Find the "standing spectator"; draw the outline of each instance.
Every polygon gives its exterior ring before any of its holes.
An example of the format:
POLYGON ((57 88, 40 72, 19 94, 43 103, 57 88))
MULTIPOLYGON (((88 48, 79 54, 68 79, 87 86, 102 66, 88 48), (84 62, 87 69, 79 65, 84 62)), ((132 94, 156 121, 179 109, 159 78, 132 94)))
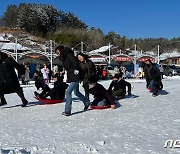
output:
POLYGON ((163 79, 163 75, 164 69, 162 64, 161 63, 159 70, 160 68, 161 79, 163 79))
POLYGON ((101 79, 101 73, 102 75, 101 70, 101 69, 100 65, 96 65, 96 72, 98 79, 101 79))
POLYGON ((103 80, 107 79, 107 68, 105 67, 103 67, 102 74, 102 78, 103 80))
POLYGON ((28 101, 25 99, 23 91, 21 87, 20 86, 19 81, 17 75, 15 71, 15 67, 17 69, 19 74, 23 76, 24 76, 24 71, 20 65, 12 58, 1 52, 0 53, 0 106, 8 104, 7 103, 5 99, 4 95, 7 94, 15 92, 21 99, 22 103, 21 107, 25 107, 27 105, 28 101))
POLYGON ((38 62, 36 66, 36 70, 40 72, 41 70, 41 66, 39 62, 38 62))
MULTIPOLYGON (((25 67, 25 62, 22 62, 21 66, 22 68, 23 74, 25 74, 25 70, 26 72, 25 67)), ((27 84, 26 83, 25 80, 25 76, 22 76, 21 80, 23 85, 27 84)))
POLYGON ((56 65, 54 65, 53 70, 53 75, 59 74, 58 73, 58 66, 56 65))
POLYGON ((41 68, 41 72, 43 76, 43 78, 44 80, 47 85, 49 84, 49 69, 48 69, 46 64, 44 64, 42 70, 41 68))
POLYGON ((27 85, 30 80, 30 75, 29 77, 30 70, 29 63, 26 63, 25 66, 25 82, 27 85))
POLYGON ((68 88, 66 90, 66 94, 65 92, 66 99, 65 110, 62 114, 66 116, 70 116, 71 115, 72 101, 72 91, 74 91, 74 93, 84 104, 84 110, 87 110, 90 104, 90 102, 85 96, 80 93, 79 88, 79 84, 82 79, 82 77, 81 68, 80 70, 78 59, 74 56, 74 52, 68 47, 60 46, 58 46, 55 50, 56 53, 59 57, 62 62, 64 68, 67 72, 67 81, 69 84, 68 88))
POLYGON ((126 67, 122 66, 121 65, 119 72, 120 72, 124 73, 122 74, 122 78, 126 78, 126 67))
POLYGON ((84 53, 81 52, 77 54, 77 57, 79 61, 81 70, 82 70, 83 76, 83 87, 85 91, 85 95, 89 100, 89 86, 88 79, 93 76, 96 76, 96 71, 94 63, 90 60, 89 61, 89 56, 84 54, 84 53))
POLYGON ((138 70, 140 80, 141 79, 143 79, 143 67, 140 66, 138 70))

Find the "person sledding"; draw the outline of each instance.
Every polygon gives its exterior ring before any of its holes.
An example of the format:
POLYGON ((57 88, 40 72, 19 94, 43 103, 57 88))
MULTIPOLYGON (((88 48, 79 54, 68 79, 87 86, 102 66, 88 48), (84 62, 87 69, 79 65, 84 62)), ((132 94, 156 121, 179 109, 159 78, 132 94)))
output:
POLYGON ((42 92, 40 93, 39 93, 35 91, 34 94, 36 97, 46 99, 49 95, 52 101, 53 100, 63 100, 65 96, 65 90, 66 90, 68 86, 69 85, 64 82, 63 81, 61 76, 58 73, 53 76, 54 82, 54 86, 55 87, 51 88, 44 82, 44 84, 42 81, 42 85, 44 85, 41 87, 44 87, 42 92))
POLYGON ((115 103, 111 95, 101 84, 97 83, 98 79, 95 77, 90 77, 89 80, 89 93, 93 95, 94 96, 94 100, 91 102, 91 106, 108 106, 112 108, 113 109, 115 109, 116 108, 115 103))
POLYGON ((160 70, 155 66, 149 58, 147 61, 146 59, 146 65, 144 69, 145 76, 146 80, 146 88, 151 89, 152 93, 153 98, 154 97, 158 95, 158 90, 162 90, 163 88, 163 83, 162 85, 160 70))
POLYGON ((125 81, 122 77, 123 73, 121 71, 119 74, 115 74, 113 78, 112 82, 111 82, 109 87, 108 90, 112 95, 112 97, 118 99, 125 98, 126 92, 126 88, 128 89, 127 94, 128 92, 128 96, 131 96, 131 84, 127 81, 125 81))

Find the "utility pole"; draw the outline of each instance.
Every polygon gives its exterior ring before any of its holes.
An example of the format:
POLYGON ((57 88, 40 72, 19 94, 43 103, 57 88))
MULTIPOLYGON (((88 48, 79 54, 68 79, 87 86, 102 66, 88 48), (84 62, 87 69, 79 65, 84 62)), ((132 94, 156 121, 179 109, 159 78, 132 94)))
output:
POLYGON ((137 45, 135 44, 134 48, 135 52, 134 61, 134 78, 136 75, 136 65, 137 55, 136 51, 137 49, 137 45))
POLYGON ((81 52, 83 52, 83 42, 81 40, 81 52))
POLYGON ((52 64, 53 66, 52 61, 53 57, 52 56, 52 40, 50 40, 50 48, 51 54, 50 58, 51 62, 51 70, 53 70, 53 67, 52 64))
POLYGON ((111 44, 109 42, 109 66, 110 64, 111 59, 111 55, 110 46, 111 44))
POLYGON ((17 38, 15 38, 15 57, 16 63, 18 59, 17 50, 17 38))
POLYGON ((160 52, 159 49, 160 49, 158 44, 158 57, 157 64, 159 64, 160 60, 160 54, 159 56, 160 52))

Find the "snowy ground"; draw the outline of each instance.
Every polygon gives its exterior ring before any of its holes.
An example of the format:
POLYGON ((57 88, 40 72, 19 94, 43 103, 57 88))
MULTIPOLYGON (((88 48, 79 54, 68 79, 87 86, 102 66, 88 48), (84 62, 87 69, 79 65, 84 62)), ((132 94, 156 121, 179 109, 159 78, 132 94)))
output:
MULTIPOLYGON (((19 105, 21 104, 19 97, 15 94, 7 95, 6 96, 9 105, 1 107, 0 114, 0 153, 5 154, 47 154, 51 153, 60 154, 83 154, 87 153, 108 154, 151 154, 180 153, 180 148, 164 148, 165 140, 180 140, 180 115, 180 77, 166 78, 163 80, 164 90, 160 92, 160 95, 156 97, 152 97, 150 93, 145 88, 145 80, 133 79, 127 79, 131 83, 133 87, 132 93, 138 96, 137 98, 127 98, 119 101, 121 106, 115 110, 110 109, 100 110, 92 110, 85 112, 81 112, 83 108, 83 103, 76 99, 74 99, 72 112, 76 113, 69 117, 62 116, 61 114, 64 110, 64 103, 52 105, 41 105, 38 101, 33 98, 33 91, 36 90, 33 84, 24 87, 25 96, 29 101, 28 107, 22 109, 19 105)), ((110 80, 101 82, 106 88, 109 86, 110 80)))

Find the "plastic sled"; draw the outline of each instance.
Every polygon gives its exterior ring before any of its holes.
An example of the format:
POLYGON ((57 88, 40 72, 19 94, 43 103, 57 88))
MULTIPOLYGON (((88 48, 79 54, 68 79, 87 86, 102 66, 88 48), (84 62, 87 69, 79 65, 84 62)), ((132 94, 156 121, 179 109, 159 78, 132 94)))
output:
MULTIPOLYGON (((152 92, 152 88, 150 87, 147 88, 149 92, 152 92)), ((157 91, 161 90, 157 88, 156 88, 157 91)))
POLYGON ((90 107, 92 109, 100 109, 98 110, 104 109, 111 108, 111 105, 100 106, 96 106, 91 104, 90 107))
POLYGON ((37 99, 39 101, 44 103, 45 104, 54 104, 63 102, 63 100, 53 100, 49 98, 43 99, 44 98, 35 97, 35 99, 37 99))

